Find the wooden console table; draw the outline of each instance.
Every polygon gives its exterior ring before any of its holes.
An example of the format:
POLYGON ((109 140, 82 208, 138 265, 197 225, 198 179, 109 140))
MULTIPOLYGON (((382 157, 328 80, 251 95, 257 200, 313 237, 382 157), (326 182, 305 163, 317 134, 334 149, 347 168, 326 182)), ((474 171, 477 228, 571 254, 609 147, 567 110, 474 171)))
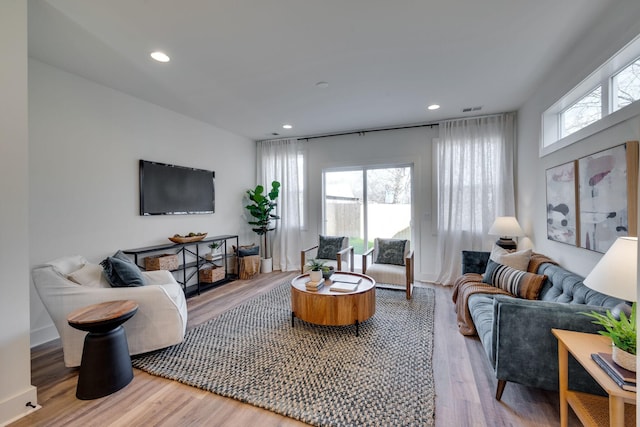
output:
POLYGON ((171 271, 178 273, 177 281, 182 285, 185 296, 190 297, 212 287, 227 283, 237 278, 237 275, 233 269, 230 260, 236 256, 229 242, 237 248, 239 244, 237 235, 219 235, 205 238, 196 242, 182 243, 170 243, 131 249, 123 250, 124 254, 132 255, 136 264, 144 270, 144 258, 153 254, 170 253, 178 255, 181 262, 178 268, 171 271), (213 283, 201 283, 198 272, 204 267, 213 265, 221 262, 225 271, 224 278, 213 283), (220 258, 209 259, 204 258, 209 249, 201 251, 199 246, 212 243, 210 242, 222 242, 220 258), (195 275, 195 283, 188 283, 195 275))
POLYGON ((620 427, 630 425, 635 426, 635 415, 636 393, 624 390, 615 383, 609 376, 591 357, 591 353, 604 352, 611 352, 611 339, 597 334, 592 334, 556 329, 552 329, 552 333, 557 337, 558 343, 560 403, 561 427, 566 427, 568 423, 568 410, 569 404, 584 426, 603 426, 620 427), (569 352, 575 358, 604 390, 608 394, 608 398, 568 389, 568 356, 569 352))

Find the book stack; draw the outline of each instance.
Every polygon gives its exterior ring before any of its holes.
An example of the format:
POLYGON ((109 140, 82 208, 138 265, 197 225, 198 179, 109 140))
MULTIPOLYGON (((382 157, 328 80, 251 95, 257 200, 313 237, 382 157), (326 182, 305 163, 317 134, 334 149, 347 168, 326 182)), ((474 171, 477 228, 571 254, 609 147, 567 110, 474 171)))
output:
POLYGON ((621 367, 614 362, 610 353, 599 352, 591 355, 592 359, 623 389, 629 391, 636 392, 636 373, 625 369, 621 367))
POLYGON ((335 292, 351 292, 355 291, 358 287, 358 285, 362 279, 356 276, 334 274, 331 278, 333 283, 329 289, 335 292))
POLYGON ((306 289, 308 291, 316 292, 324 286, 324 278, 323 280, 317 281, 312 281, 310 280, 305 283, 306 289))

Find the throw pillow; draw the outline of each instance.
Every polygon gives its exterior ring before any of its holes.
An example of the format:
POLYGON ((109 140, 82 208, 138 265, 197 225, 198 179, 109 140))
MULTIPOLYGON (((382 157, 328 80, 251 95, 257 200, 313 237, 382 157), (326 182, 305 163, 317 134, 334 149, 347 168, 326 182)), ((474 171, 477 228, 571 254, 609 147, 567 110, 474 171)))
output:
POLYGON ((532 254, 532 250, 530 249, 515 252, 513 251, 509 251, 495 244, 490 254, 490 260, 500 264, 508 266, 518 270, 527 271, 532 254))
POLYGON ((540 275, 519 270, 489 260, 488 266, 483 278, 483 282, 505 290, 510 293, 521 298, 534 300, 538 298, 541 289, 548 276, 544 275, 540 275))
POLYGON ((238 257, 243 257, 250 256, 259 255, 260 246, 256 245, 252 244, 253 245, 239 246, 238 249, 238 257))
POLYGON ((337 237, 319 235, 319 245, 317 253, 316 258, 322 259, 326 259, 337 260, 337 252, 343 249, 343 243, 345 238, 341 236, 337 237))
POLYGON ((374 262, 377 263, 382 264, 405 265, 405 249, 408 241, 400 239, 377 239, 377 255, 374 262))
POLYGON ((112 287, 128 287, 141 286, 145 285, 145 280, 139 267, 134 263, 121 251, 117 251, 114 255, 103 260, 100 264, 103 268, 103 274, 112 287))
POLYGON ((86 264, 85 266, 69 274, 67 278, 73 282, 86 287, 101 288, 106 288, 110 287, 110 284, 102 273, 103 269, 97 264, 86 264))

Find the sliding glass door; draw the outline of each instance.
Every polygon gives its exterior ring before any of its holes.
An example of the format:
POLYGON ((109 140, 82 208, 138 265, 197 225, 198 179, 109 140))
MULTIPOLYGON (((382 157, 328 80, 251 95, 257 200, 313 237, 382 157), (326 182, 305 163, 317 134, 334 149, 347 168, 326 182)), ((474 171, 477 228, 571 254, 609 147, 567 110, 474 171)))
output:
POLYGON ((372 246, 374 237, 411 239, 412 193, 412 165, 392 165, 390 166, 328 169, 323 172, 324 204, 323 208, 324 230, 325 235, 347 235, 357 254, 361 254, 372 246))

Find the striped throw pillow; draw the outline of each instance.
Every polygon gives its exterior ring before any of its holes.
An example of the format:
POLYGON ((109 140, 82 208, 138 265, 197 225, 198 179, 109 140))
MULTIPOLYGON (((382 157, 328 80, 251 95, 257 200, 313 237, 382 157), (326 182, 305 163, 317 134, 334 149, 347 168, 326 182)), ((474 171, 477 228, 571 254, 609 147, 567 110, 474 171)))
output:
POLYGON ((483 277, 483 282, 505 290, 518 297, 533 300, 537 299, 541 289, 547 277, 546 275, 540 275, 519 270, 489 260, 487 268, 483 277))

